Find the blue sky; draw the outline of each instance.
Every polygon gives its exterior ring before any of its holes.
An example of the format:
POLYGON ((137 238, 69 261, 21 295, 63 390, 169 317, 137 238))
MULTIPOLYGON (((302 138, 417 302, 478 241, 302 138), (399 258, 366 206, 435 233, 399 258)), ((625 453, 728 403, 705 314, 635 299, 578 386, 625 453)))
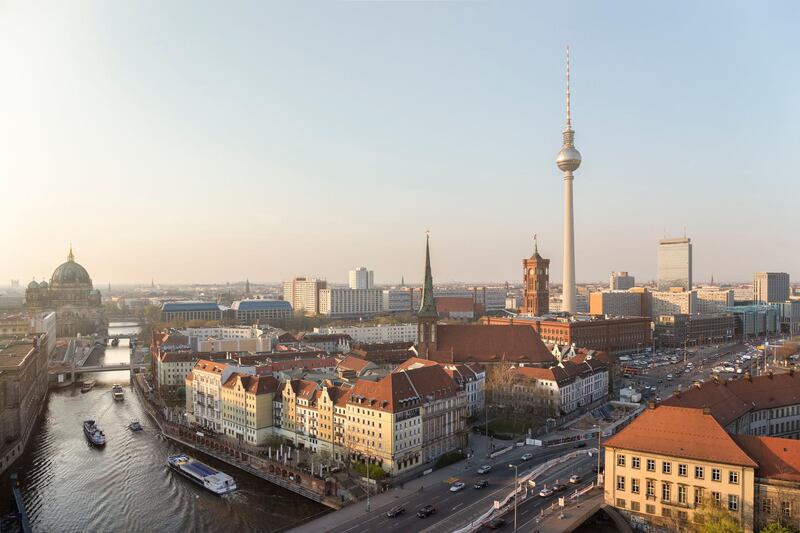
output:
POLYGON ((783 270, 800 277, 800 254, 797 250, 798 150, 798 7, 793 3, 685 2, 645 5, 640 2, 235 2, 128 2, 0 3, 0 184, 3 190, 1 279, 48 276, 65 255, 69 241, 96 282, 280 280, 298 274, 344 281, 348 269, 364 264, 376 271, 376 282, 417 281, 422 275, 424 231, 430 229, 436 280, 516 281, 537 232, 542 253, 552 259, 552 280, 561 278, 562 180, 555 163, 564 122, 564 45, 572 45, 573 125, 584 162, 575 177, 577 281, 605 280, 611 270, 628 270, 642 280, 655 277, 657 239, 687 232, 695 244, 695 279, 748 280, 755 270, 783 270))

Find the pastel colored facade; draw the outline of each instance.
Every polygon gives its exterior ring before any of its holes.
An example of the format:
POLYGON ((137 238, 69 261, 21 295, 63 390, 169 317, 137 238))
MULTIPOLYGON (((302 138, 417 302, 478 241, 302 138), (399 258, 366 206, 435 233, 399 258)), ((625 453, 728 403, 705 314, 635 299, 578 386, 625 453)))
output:
POLYGON ((467 416, 474 416, 484 412, 486 397, 486 371, 478 364, 456 364, 440 363, 431 360, 412 357, 407 360, 397 367, 395 371, 409 370, 425 366, 440 365, 466 395, 466 406, 467 416))
MULTIPOLYGON (((199 359, 192 370, 191 390, 192 406, 190 412, 193 416, 193 420, 197 425, 208 428, 217 432, 223 432, 222 407, 222 386, 233 372, 251 375, 255 373, 254 367, 242 367, 229 361, 225 363, 199 359)), ((188 388, 187 398, 190 394, 188 388)))
POLYGON ((589 313, 593 315, 624 316, 642 316, 642 294, 628 291, 629 290, 611 290, 607 291, 593 292, 589 296, 589 313))
POLYGON ((709 288, 696 289, 697 298, 696 305, 696 313, 701 314, 711 314, 724 312, 726 308, 734 306, 734 295, 733 290, 729 289, 709 288))
POLYGON ((234 372, 228 377, 221 389, 223 430, 225 434, 235 438, 239 441, 255 446, 264 445, 273 433, 273 398, 279 387, 279 383, 274 377, 267 375, 250 375, 234 372))
POLYGON ((327 282, 323 280, 313 279, 308 279, 304 277, 297 277, 283 283, 283 299, 289 303, 294 311, 314 315, 319 313, 319 294, 320 290, 327 288, 327 282))

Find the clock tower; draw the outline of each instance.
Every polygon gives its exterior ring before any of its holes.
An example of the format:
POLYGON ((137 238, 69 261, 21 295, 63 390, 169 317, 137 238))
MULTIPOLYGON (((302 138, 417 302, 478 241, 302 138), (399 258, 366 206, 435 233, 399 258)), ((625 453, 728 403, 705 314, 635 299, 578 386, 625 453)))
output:
POLYGON ((538 243, 535 239, 535 250, 533 255, 529 258, 523 260, 523 277, 524 297, 522 313, 530 314, 536 316, 540 316, 549 313, 549 260, 542 257, 538 251, 538 243))

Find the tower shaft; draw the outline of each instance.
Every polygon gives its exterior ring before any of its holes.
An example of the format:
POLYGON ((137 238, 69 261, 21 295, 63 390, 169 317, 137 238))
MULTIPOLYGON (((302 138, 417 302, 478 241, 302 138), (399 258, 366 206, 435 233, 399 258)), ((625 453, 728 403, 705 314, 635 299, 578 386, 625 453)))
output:
POLYGON ((571 314, 576 313, 576 292, 575 269, 574 230, 573 207, 573 176, 571 171, 566 171, 564 177, 564 218, 563 241, 563 267, 562 290, 562 310, 571 314))

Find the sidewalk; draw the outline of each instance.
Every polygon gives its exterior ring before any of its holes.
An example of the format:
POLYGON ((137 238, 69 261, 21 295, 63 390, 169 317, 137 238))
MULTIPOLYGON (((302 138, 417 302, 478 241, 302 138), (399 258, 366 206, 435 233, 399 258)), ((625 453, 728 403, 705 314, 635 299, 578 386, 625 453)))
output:
POLYGON ((551 513, 537 525, 533 526, 535 532, 542 533, 568 533, 577 528, 598 511, 602 506, 604 502, 604 495, 602 490, 596 490, 591 497, 585 498, 580 502, 580 507, 576 507, 574 503, 565 508, 564 518, 560 518, 560 514, 557 510, 551 513))
MULTIPOLYGON (((370 514, 385 507, 389 508, 405 497, 410 496, 420 491, 420 487, 428 488, 440 485, 450 478, 456 476, 485 462, 491 439, 480 435, 473 434, 470 438, 470 446, 475 455, 469 460, 461 461, 435 471, 427 475, 404 483, 402 488, 397 487, 370 497, 370 514)), ((340 510, 326 514, 310 522, 291 529, 291 533, 317 533, 330 531, 351 520, 367 516, 367 503, 365 499, 347 506, 340 510)))

